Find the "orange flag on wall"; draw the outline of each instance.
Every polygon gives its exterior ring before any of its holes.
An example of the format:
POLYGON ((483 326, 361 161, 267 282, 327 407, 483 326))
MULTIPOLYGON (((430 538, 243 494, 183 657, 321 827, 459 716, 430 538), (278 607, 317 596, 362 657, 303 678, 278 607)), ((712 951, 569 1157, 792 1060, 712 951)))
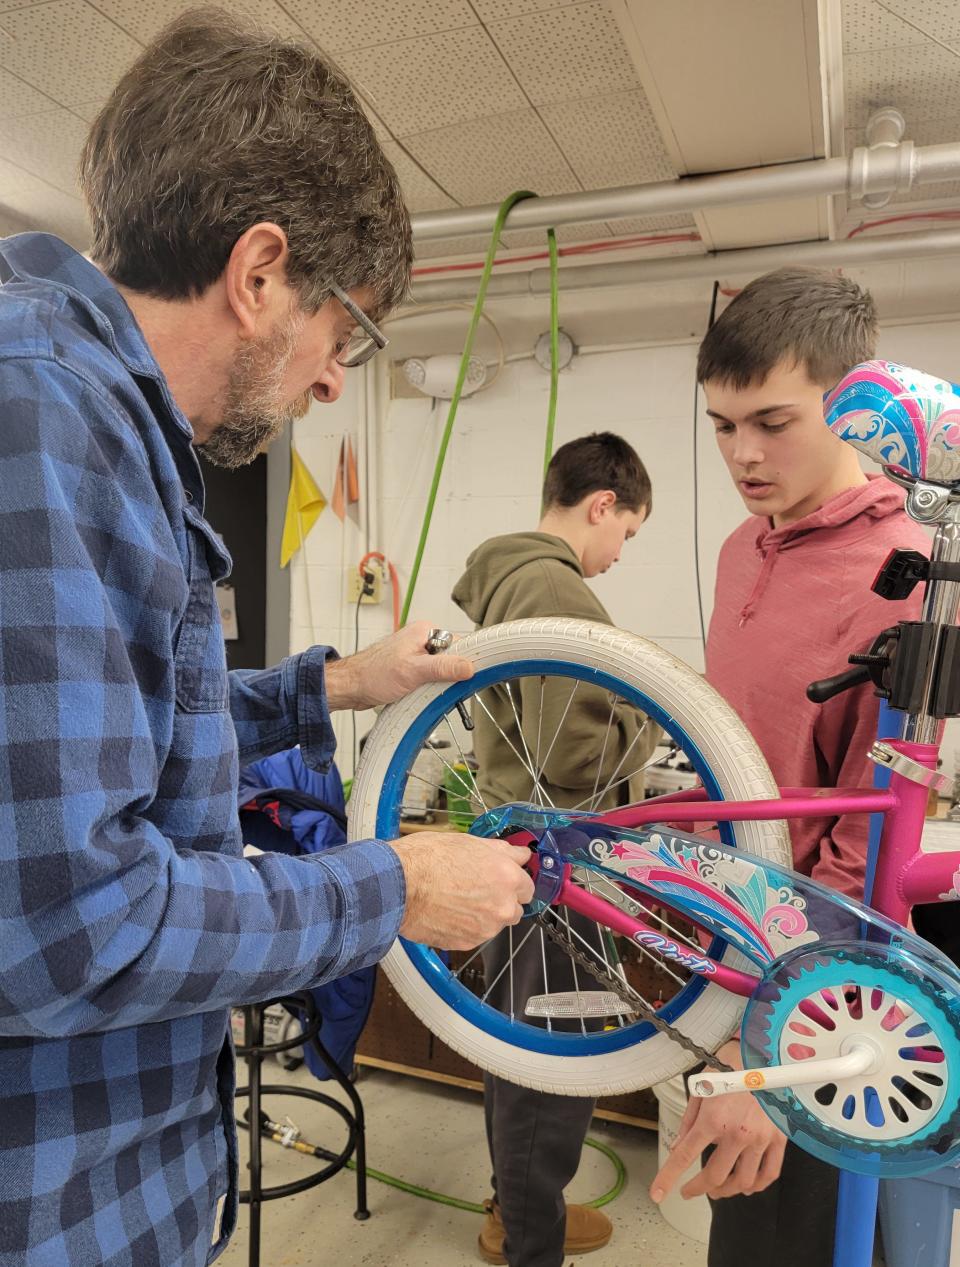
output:
POLYGON ((357 503, 359 499, 359 484, 355 457, 351 438, 347 437, 341 441, 333 492, 330 503, 331 507, 340 520, 344 520, 347 505, 357 503))

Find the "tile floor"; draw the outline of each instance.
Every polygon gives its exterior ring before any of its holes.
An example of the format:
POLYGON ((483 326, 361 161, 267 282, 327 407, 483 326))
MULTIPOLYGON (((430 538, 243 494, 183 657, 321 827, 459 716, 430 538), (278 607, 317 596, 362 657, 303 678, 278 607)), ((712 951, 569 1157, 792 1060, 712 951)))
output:
MULTIPOLYGON (((481 1263, 475 1244, 481 1219, 478 1215, 414 1197, 371 1179, 367 1197, 372 1216, 365 1223, 354 1220, 355 1177, 346 1170, 312 1191, 269 1203, 263 1208, 262 1267, 458 1267, 481 1263)), ((488 1194, 488 1165, 480 1094, 374 1070, 364 1070, 358 1083, 368 1122, 368 1165, 422 1186, 480 1203, 488 1194)), ((656 1137, 648 1131, 597 1121, 591 1134, 616 1149, 627 1169, 627 1184, 621 1195, 605 1208, 616 1228, 610 1246, 576 1261, 591 1267, 706 1267, 705 1247, 667 1226, 645 1190, 656 1169, 656 1137)), ((301 1100, 266 1099, 265 1108, 276 1121, 288 1112, 309 1140, 334 1150, 342 1146, 344 1127, 330 1111, 301 1100)), ((614 1180, 610 1162, 595 1150, 586 1148, 581 1169, 568 1194, 571 1199, 588 1200, 607 1190, 614 1180)), ((311 1160, 265 1141, 265 1183, 284 1183, 309 1172, 311 1160)), ((220 1261, 226 1267, 241 1267, 248 1262, 249 1210, 241 1206, 238 1233, 220 1261)), ((272 1063, 265 1066, 265 1080, 319 1086, 303 1069, 288 1074, 272 1063)), ((246 1159, 246 1143, 241 1139, 243 1163, 246 1159)))
MULTIPOLYGON (((355 1221, 355 1175, 344 1170, 314 1190, 271 1202, 262 1208, 261 1267, 471 1267, 483 1263, 476 1250, 480 1216, 413 1196, 370 1178, 368 1185, 369 1220, 355 1221)), ((365 1068, 358 1084, 367 1117, 368 1166, 415 1184, 480 1204, 489 1193, 482 1104, 479 1093, 365 1068)), ((626 1187, 604 1210, 614 1223, 614 1236, 607 1248, 565 1263, 564 1267, 707 1267, 706 1247, 669 1226, 646 1194, 657 1165, 657 1140, 653 1132, 596 1120, 590 1134, 617 1151, 627 1170, 626 1187)), ((336 1151, 343 1146, 346 1128, 330 1110, 302 1101, 268 1096, 264 1109, 277 1121, 289 1113, 307 1140, 336 1151)), ((588 1200, 608 1190, 615 1178, 610 1162, 595 1149, 586 1148, 579 1173, 567 1193, 570 1200, 588 1200)), ((286 1183, 310 1172, 312 1160, 264 1140, 265 1184, 286 1183)), ((244 1267, 248 1262, 249 1209, 241 1206, 238 1231, 219 1263, 226 1267, 244 1267)), ((310 1086, 345 1099, 334 1084, 318 1084, 304 1068, 288 1074, 272 1061, 264 1066, 264 1081, 310 1086)), ((246 1166, 246 1133, 241 1131, 241 1165, 246 1166)), ((884 1267, 879 1243, 873 1267, 884 1267)))

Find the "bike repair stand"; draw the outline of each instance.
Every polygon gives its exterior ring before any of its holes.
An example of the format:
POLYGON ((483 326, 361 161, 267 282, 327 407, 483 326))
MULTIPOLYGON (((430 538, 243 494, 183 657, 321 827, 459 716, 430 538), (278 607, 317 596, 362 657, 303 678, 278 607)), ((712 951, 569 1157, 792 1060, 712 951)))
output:
MULTIPOLYGON (((837 1267, 872 1267, 880 1180, 876 1177, 841 1169, 839 1178, 833 1265, 837 1267)), ((872 814, 870 821, 864 899, 869 905, 871 898, 883 821, 883 814, 872 814)), ((892 710, 885 699, 881 699, 878 723, 878 740, 901 737, 902 717, 892 710)), ((883 789, 890 784, 890 769, 877 765, 874 771, 874 787, 883 789)))
POLYGON ((288 1196, 313 1188, 343 1169, 355 1153, 357 1198, 354 1218, 366 1221, 370 1213, 366 1203, 365 1125, 362 1101, 349 1079, 324 1048, 318 1036, 322 1021, 309 991, 281 999, 244 1007, 244 1044, 236 1048, 237 1055, 245 1057, 248 1070, 248 1086, 236 1089, 236 1100, 247 1096, 250 1102, 247 1122, 238 1119, 238 1124, 250 1130, 250 1188, 239 1193, 239 1202, 250 1205, 249 1267, 260 1267, 261 1209, 263 1202, 288 1196), (340 1153, 314 1148, 309 1151, 329 1162, 326 1166, 305 1178, 267 1188, 262 1187, 262 1133, 275 1138, 275 1132, 264 1126, 265 1115, 261 1111, 261 1094, 291 1096, 325 1105, 340 1116, 347 1126, 347 1140, 340 1153), (349 1100, 352 1110, 335 1098, 310 1088, 289 1085, 261 1083, 261 1066, 266 1056, 291 1050, 307 1043, 311 1045, 349 1100), (274 1001, 289 1006, 303 1014, 302 1029, 290 1039, 270 1044, 264 1043, 264 1012, 274 1001))

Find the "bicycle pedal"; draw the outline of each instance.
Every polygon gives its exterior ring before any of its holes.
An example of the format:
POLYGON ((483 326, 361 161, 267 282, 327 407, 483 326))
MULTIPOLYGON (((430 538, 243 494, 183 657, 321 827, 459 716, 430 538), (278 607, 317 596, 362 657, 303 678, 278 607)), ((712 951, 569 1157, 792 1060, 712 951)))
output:
POLYGON ((630 1005, 610 991, 571 991, 530 996, 526 1004, 525 1014, 529 1016, 546 1017, 552 1019, 630 1015, 632 1011, 630 1005))

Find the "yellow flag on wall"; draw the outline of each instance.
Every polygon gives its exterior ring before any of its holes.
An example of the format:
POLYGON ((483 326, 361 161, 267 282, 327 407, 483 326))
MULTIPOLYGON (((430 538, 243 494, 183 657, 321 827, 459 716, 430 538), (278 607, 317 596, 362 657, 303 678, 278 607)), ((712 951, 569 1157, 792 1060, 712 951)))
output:
POLYGON ((326 499, 295 449, 291 449, 291 479, 282 538, 280 566, 285 567, 301 545, 327 503, 326 499))

